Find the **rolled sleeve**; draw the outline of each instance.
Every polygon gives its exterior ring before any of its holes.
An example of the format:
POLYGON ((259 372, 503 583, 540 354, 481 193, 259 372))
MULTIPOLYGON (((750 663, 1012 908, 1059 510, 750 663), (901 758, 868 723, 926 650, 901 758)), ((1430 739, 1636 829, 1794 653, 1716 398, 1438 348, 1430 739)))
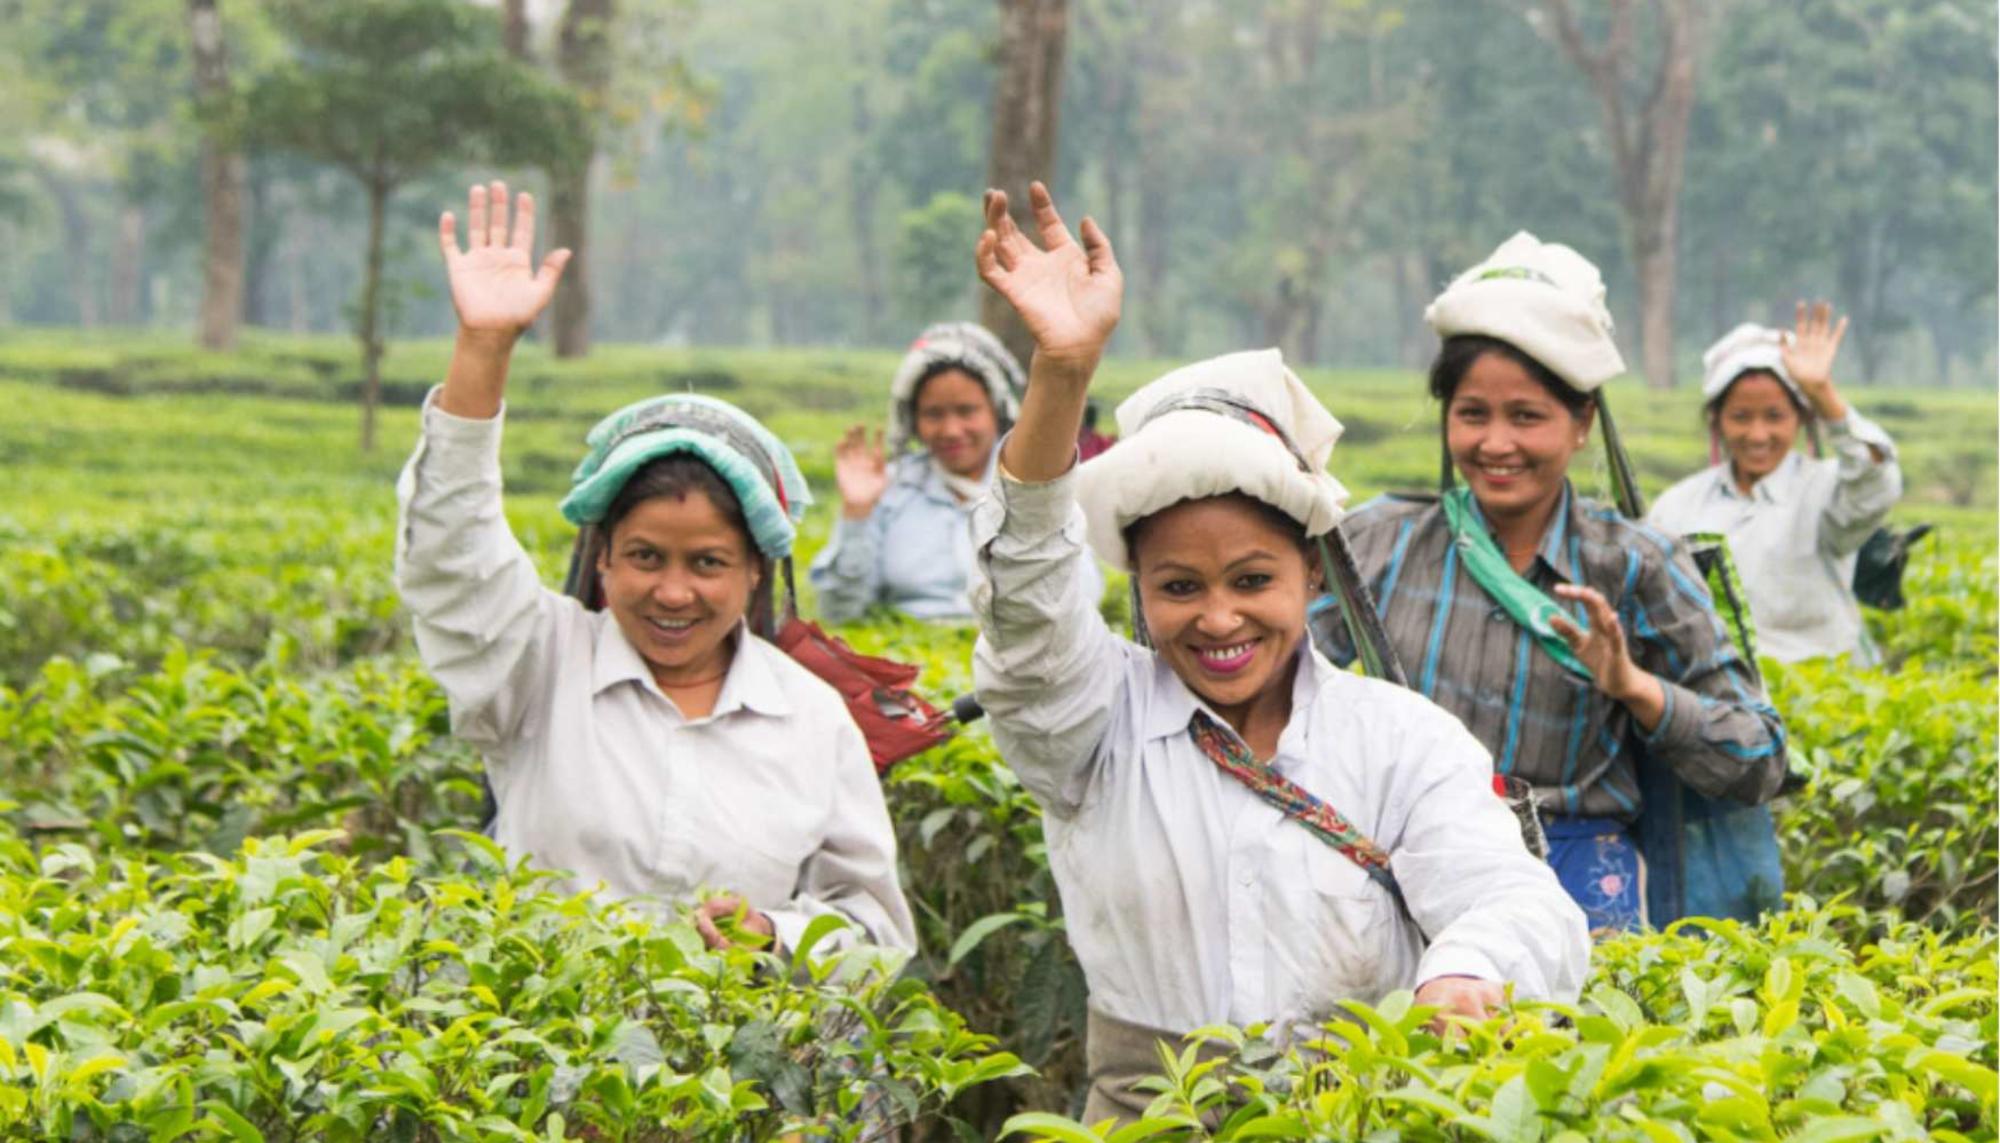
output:
POLYGON ((835 746, 837 776, 834 803, 824 839, 802 868, 798 893, 782 907, 767 911, 782 947, 794 950, 815 917, 831 914, 847 919, 855 928, 829 935, 820 947, 830 951, 861 941, 911 952, 918 947, 913 919, 898 879, 894 832, 882 792, 860 731, 840 712, 845 724, 830 732, 835 746))
POLYGON ((1852 408, 1843 420, 1825 423, 1835 460, 1835 483, 1820 522, 1820 547, 1836 558, 1858 550, 1870 535, 1883 522, 1902 494, 1902 477, 1896 449, 1887 432, 1852 408))

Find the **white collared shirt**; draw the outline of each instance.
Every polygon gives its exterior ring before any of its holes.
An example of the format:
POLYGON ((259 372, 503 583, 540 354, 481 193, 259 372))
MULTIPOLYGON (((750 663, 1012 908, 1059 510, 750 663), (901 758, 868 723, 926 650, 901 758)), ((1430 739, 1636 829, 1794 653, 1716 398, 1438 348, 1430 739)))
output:
POLYGON ((1318 1020, 1345 998, 1369 1001, 1447 974, 1514 982, 1519 996, 1573 1000, 1588 969, 1585 919, 1546 865, 1526 852, 1514 816, 1491 790, 1491 757, 1451 716, 1413 692, 1335 669, 1302 638, 1291 719, 1279 740, 1275 769, 1324 800, 1387 851, 1415 923, 1357 865, 1219 769, 1192 741, 1188 722, 1204 706, 1156 653, 1112 634, 1079 589, 1073 565, 1086 558, 1070 473, 1044 485, 1021 484, 1003 476, 974 516, 982 573, 972 592, 982 632, 975 654, 975 681, 1003 755, 1043 807, 1052 870, 1062 896, 1069 937, 1087 974, 1093 1006, 1118 1019, 1176 1032, 1215 1022, 1318 1020))
POLYGON ((1759 653, 1783 662, 1852 653, 1866 662, 1874 657, 1851 585, 1859 549, 1901 497, 1902 480, 1893 442, 1880 427, 1851 408, 1844 421, 1824 423, 1832 456, 1815 460, 1795 449, 1745 495, 1736 485, 1727 460, 1674 484, 1652 507, 1647 522, 1668 533, 1716 532, 1725 535, 1749 600, 1759 653), (1878 463, 1869 446, 1883 454, 1878 463))
POLYGON ((569 874, 565 886, 678 905, 704 888, 733 891, 771 917, 781 941, 794 948, 813 916, 833 912, 852 920, 869 942, 914 949, 913 920, 898 882, 893 830, 865 742, 835 690, 769 644, 743 630, 713 711, 703 718, 684 719, 612 618, 544 586, 502 515, 500 452, 502 421, 455 418, 426 401, 422 436, 398 483, 397 587, 414 617, 418 652, 449 698, 454 733, 481 749, 498 805, 495 838, 509 853, 569 874))

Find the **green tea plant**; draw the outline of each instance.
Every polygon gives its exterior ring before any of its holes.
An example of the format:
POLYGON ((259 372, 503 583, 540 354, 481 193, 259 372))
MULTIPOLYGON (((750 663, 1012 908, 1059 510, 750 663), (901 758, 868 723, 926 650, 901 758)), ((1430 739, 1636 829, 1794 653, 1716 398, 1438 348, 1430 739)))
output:
POLYGON ((1991 666, 1893 672, 1858 670, 1843 662, 1816 661, 1785 666, 1767 664, 1773 700, 1786 717, 1794 766, 1810 775, 1809 785, 1782 803, 1778 828, 1788 886, 1824 900, 1838 897, 1947 929, 1990 931, 1996 922, 1996 879, 2000 877, 2000 819, 1994 797, 2000 774, 1996 747, 1991 666))
POLYGON ((748 949, 709 951, 685 921, 548 891, 544 876, 510 864, 489 841, 465 834, 462 873, 420 878, 406 860, 369 864, 328 851, 333 833, 248 840, 237 855, 110 859, 68 844, 34 855, 16 840, 0 853, 0 1096, 0 1135, 74 1139, 175 1138, 379 1140, 514 1139, 730 1140, 779 1138, 803 1131, 825 1140, 887 1139, 896 1125, 934 1116, 962 1090, 1023 1070, 896 968, 894 958, 866 946, 815 956, 842 922, 816 921, 789 963, 748 949))
POLYGON ((1055 1140, 1346 1139, 1582 1143, 1587 1140, 1758 1140, 1837 1141, 1994 1139, 1997 1090, 1994 938, 1950 939, 1920 926, 1802 899, 1756 928, 1727 922, 1614 939, 1598 946, 1592 982, 1578 1005, 1524 1004, 1483 1023, 1457 1022, 1441 1032, 1431 1027, 1435 1011, 1398 992, 1375 1007, 1355 1004, 1319 1036, 1280 1048, 1254 1030, 1219 1027, 1197 1031, 1184 1050, 1164 1053, 1156 1098, 1140 1123, 1103 1131, 1058 1116, 1028 1113, 1009 1122, 1008 1134, 1055 1140), (1221 1057, 1198 1062, 1200 1043, 1221 1045, 1221 1057), (1873 929, 1884 935, 1856 943, 1843 935, 1873 929))

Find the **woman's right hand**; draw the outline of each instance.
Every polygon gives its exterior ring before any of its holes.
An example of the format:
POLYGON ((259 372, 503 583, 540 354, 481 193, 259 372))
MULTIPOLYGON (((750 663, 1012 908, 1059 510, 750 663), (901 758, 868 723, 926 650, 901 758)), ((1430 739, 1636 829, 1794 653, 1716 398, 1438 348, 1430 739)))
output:
POLYGON ((1035 182, 1030 186, 1030 203, 1042 245, 1040 249, 1023 234, 1009 215, 1006 193, 990 189, 986 196, 986 227, 975 250, 979 276, 1014 307, 1036 342, 1035 357, 1087 373, 1094 368, 1119 319, 1122 303, 1123 279, 1108 239, 1088 216, 1081 223, 1081 247, 1071 237, 1043 183, 1035 182))
POLYGON ((867 520, 888 488, 888 479, 881 435, 877 433, 872 442, 864 426, 854 425, 835 446, 835 477, 842 504, 842 515, 854 521, 867 520))
POLYGON ((548 304, 572 253, 567 248, 548 252, 537 271, 532 260, 535 226, 534 199, 526 192, 516 198, 510 232, 507 188, 496 180, 489 186, 475 185, 469 191, 467 249, 459 249, 455 217, 449 210, 440 216, 439 235, 453 303, 462 333, 503 336, 511 341, 531 325, 548 304))

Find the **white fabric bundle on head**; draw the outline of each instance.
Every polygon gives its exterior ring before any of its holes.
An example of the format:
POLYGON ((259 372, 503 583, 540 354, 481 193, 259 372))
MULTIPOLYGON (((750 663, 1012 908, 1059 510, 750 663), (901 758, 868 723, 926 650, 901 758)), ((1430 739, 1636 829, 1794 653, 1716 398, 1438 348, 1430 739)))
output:
POLYGON ((1441 338, 1467 334, 1484 335, 1510 344, 1541 364, 1579 392, 1592 393, 1626 368, 1613 338, 1613 320, 1605 302, 1605 286, 1595 265, 1567 246, 1542 242, 1524 230, 1507 240, 1484 261, 1459 275, 1426 309, 1424 319, 1441 338))
POLYGON ((1747 322, 1736 326, 1703 353, 1704 379, 1702 394, 1705 403, 1715 401, 1745 372, 1756 370, 1768 371, 1777 378, 1799 404, 1805 405, 1806 398, 1783 364, 1783 349, 1787 336, 1783 331, 1747 322))
POLYGON ((1090 544, 1102 561, 1121 570, 1132 570, 1123 534, 1134 522, 1182 501, 1239 493, 1273 506, 1301 524, 1309 536, 1324 535, 1339 522, 1348 493, 1325 468, 1343 427, 1286 366, 1278 349, 1232 353, 1186 366, 1145 385, 1117 408, 1120 443, 1078 468, 1077 497, 1084 511, 1090 544), (1232 404, 1250 406, 1284 437, 1232 416, 1199 408, 1161 408, 1208 394, 1224 397, 1232 404), (1304 470, 1284 441, 1296 446, 1308 466, 1304 470))

